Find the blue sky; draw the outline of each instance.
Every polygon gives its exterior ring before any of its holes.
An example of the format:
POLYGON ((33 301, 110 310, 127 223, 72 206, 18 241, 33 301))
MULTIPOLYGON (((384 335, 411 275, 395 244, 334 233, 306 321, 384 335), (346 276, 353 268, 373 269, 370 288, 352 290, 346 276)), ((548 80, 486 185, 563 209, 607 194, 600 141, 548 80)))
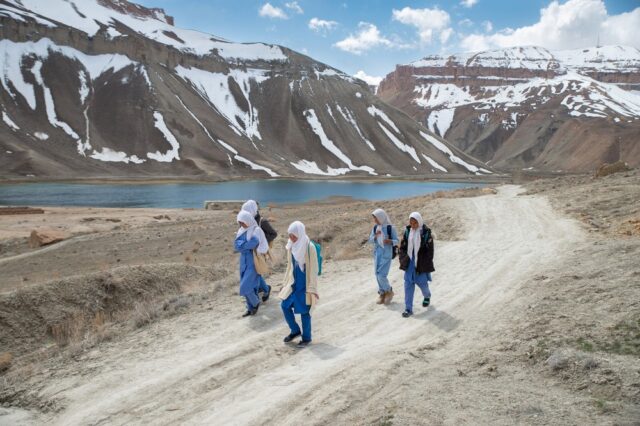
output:
POLYGON ((480 50, 526 44, 536 44, 552 49, 578 48, 595 45, 599 33, 603 44, 625 44, 640 47, 640 0, 471 0, 437 1, 343 0, 235 0, 138 0, 142 5, 162 8, 176 19, 176 26, 204 31, 233 41, 259 41, 284 45, 351 74, 362 71, 369 75, 382 76, 393 70, 395 64, 411 62, 427 55, 480 50))

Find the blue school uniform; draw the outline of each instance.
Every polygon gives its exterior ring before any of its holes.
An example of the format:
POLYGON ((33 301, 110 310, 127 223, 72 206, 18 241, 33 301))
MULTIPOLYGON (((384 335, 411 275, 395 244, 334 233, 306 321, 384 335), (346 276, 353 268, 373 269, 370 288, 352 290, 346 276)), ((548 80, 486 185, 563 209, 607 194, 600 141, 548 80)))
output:
POLYGON ((311 306, 306 304, 306 273, 300 267, 298 263, 292 255, 294 268, 293 272, 294 280, 292 287, 292 292, 286 299, 281 302, 281 307, 286 321, 290 328, 292 334, 297 334, 301 331, 295 319, 295 314, 300 314, 302 322, 302 341, 311 341, 311 321, 310 310, 311 306))
POLYGON ((259 276, 255 268, 253 256, 253 251, 259 244, 258 238, 254 236, 248 241, 246 232, 236 238, 234 242, 235 251, 240 252, 240 260, 239 264, 240 276, 240 285, 239 292, 241 296, 245 297, 247 309, 250 310, 258 306, 259 302, 258 294, 259 276))
MULTIPOLYGON (((379 225, 375 225, 371 232, 369 239, 370 243, 374 244, 373 254, 374 258, 374 270, 379 289, 377 293, 382 294, 391 291, 392 288, 389 282, 388 277, 392 261, 393 246, 398 244, 398 236, 395 228, 391 226, 391 237, 392 243, 388 244, 380 245, 376 237, 375 233, 380 226, 379 225)), ((384 239, 389 239, 386 226, 382 226, 381 230, 383 233, 384 239)))

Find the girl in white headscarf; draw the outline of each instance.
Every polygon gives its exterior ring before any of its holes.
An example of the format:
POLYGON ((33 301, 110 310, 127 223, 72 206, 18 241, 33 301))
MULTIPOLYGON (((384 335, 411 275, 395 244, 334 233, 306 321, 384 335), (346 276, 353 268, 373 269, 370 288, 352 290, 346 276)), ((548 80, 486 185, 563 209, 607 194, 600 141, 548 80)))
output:
POLYGON ((296 220, 288 228, 289 239, 286 246, 287 252, 287 268, 285 273, 283 287, 279 295, 282 300, 281 305, 285 320, 290 328, 290 334, 284 338, 284 342, 289 343, 299 336, 303 337, 297 347, 304 347, 311 342, 311 318, 310 313, 318 298, 317 277, 319 268, 316 248, 307 235, 304 224, 296 220), (302 330, 295 320, 295 314, 301 314, 302 330))
POLYGON ((237 216, 237 221, 240 226, 237 232, 234 247, 235 251, 240 252, 240 260, 239 264, 240 272, 240 285, 239 292, 241 296, 245 297, 247 309, 243 317, 255 315, 257 313, 260 302, 257 291, 258 289, 259 278, 255 267, 253 255, 253 250, 258 248, 261 244, 262 239, 266 245, 264 234, 251 214, 245 211, 241 211, 237 216))
MULTIPOLYGON (((255 200, 248 200, 242 205, 242 210, 249 212, 253 216, 259 227, 263 232, 264 237, 261 241, 261 243, 257 250, 259 254, 267 254, 272 242, 278 235, 267 219, 261 217, 258 204, 255 200)), ((263 276, 259 274, 259 281, 258 292, 262 294, 262 302, 266 302, 270 296, 272 287, 267 284, 263 276)))
POLYGON ((433 261, 434 247, 432 233, 430 229, 425 225, 421 215, 417 211, 410 214, 409 224, 405 230, 404 235, 399 248, 400 268, 405 271, 404 276, 405 300, 405 310, 402 315, 406 318, 413 315, 413 298, 416 284, 421 290, 424 298, 421 306, 426 307, 430 306, 431 293, 429 288, 429 284, 432 280, 430 273, 435 271, 433 261))
POLYGON ((394 296, 393 290, 388 279, 388 275, 391 265, 393 257, 394 247, 398 245, 398 238, 396 229, 393 227, 387 214, 383 209, 375 209, 372 214, 374 225, 369 237, 369 242, 374 246, 373 250, 375 274, 378 285, 378 295, 377 304, 389 304, 394 296))

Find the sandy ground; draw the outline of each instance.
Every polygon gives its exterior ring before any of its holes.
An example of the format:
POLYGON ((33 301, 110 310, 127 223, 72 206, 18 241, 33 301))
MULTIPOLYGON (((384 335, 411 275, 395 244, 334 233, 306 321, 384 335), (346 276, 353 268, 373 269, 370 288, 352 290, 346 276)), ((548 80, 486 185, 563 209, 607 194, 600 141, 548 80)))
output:
MULTIPOLYGON (((425 199, 391 203, 386 207, 393 212, 408 208, 431 211, 443 229, 437 241, 432 306, 425 310, 416 304, 414 318, 402 319, 403 302, 402 273, 394 266, 390 277, 397 295, 389 307, 376 306, 372 260, 361 250, 350 260, 340 249, 353 249, 334 235, 368 228, 335 218, 370 208, 370 204, 348 204, 331 207, 331 255, 320 280, 321 302, 313 315, 314 345, 301 351, 281 343, 287 332, 276 300, 269 301, 253 319, 239 319, 242 307, 233 285, 216 285, 183 312, 153 322, 83 349, 45 357, 29 368, 19 365, 5 374, 0 391, 0 424, 301 424, 617 424, 637 424, 639 417, 640 368, 634 324, 638 320, 639 272, 634 260, 640 252, 640 244, 634 235, 622 239, 597 234, 556 207, 559 198, 550 187, 572 186, 561 182, 535 188, 536 195, 523 195, 524 188, 503 185, 497 195, 439 200, 425 199)), ((72 273, 59 281, 66 286, 74 285, 72 273)), ((592 194, 609 194, 611 188, 592 188, 592 194)), ((282 275, 277 273, 268 279, 278 287, 282 275)), ((124 238, 116 232, 95 238, 124 238)), ((6 257, 5 267, 13 264, 16 254, 6 257)), ((633 177, 621 186, 638 186, 633 177)), ((328 231, 328 223, 313 232, 328 231)), ((30 286, 19 283, 20 289, 29 292, 30 286)), ((311 219, 314 211, 301 213, 311 219)), ((284 209, 279 217, 288 217, 284 209)))

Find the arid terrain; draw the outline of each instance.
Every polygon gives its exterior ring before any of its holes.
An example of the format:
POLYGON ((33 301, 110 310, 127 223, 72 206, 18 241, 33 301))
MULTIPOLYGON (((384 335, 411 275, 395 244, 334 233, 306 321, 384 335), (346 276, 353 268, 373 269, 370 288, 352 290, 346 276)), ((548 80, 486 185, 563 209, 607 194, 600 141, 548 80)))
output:
POLYGON ((239 318, 244 306, 237 294, 237 257, 230 249, 236 227, 234 211, 86 209, 45 209, 45 215, 0 216, 0 424, 301 424, 614 424, 637 424, 640 414, 640 173, 635 170, 595 179, 587 175, 540 180, 520 186, 509 185, 377 203, 340 199, 295 206, 272 206, 264 211, 281 233, 276 242, 274 271, 267 281, 280 288, 285 227, 295 218, 307 223, 310 236, 322 242, 326 261, 319 283, 321 301, 313 315, 314 344, 302 352, 281 343, 287 329, 274 296, 252 319, 239 318), (411 211, 420 210, 437 237, 432 307, 415 307, 415 317, 402 319, 402 275, 395 264, 390 275, 397 297, 389 307, 378 306, 370 249, 365 243, 370 226, 370 211, 381 205, 400 226, 411 211), (31 250, 26 241, 32 229, 44 226, 61 230, 69 236, 62 243, 31 250))

